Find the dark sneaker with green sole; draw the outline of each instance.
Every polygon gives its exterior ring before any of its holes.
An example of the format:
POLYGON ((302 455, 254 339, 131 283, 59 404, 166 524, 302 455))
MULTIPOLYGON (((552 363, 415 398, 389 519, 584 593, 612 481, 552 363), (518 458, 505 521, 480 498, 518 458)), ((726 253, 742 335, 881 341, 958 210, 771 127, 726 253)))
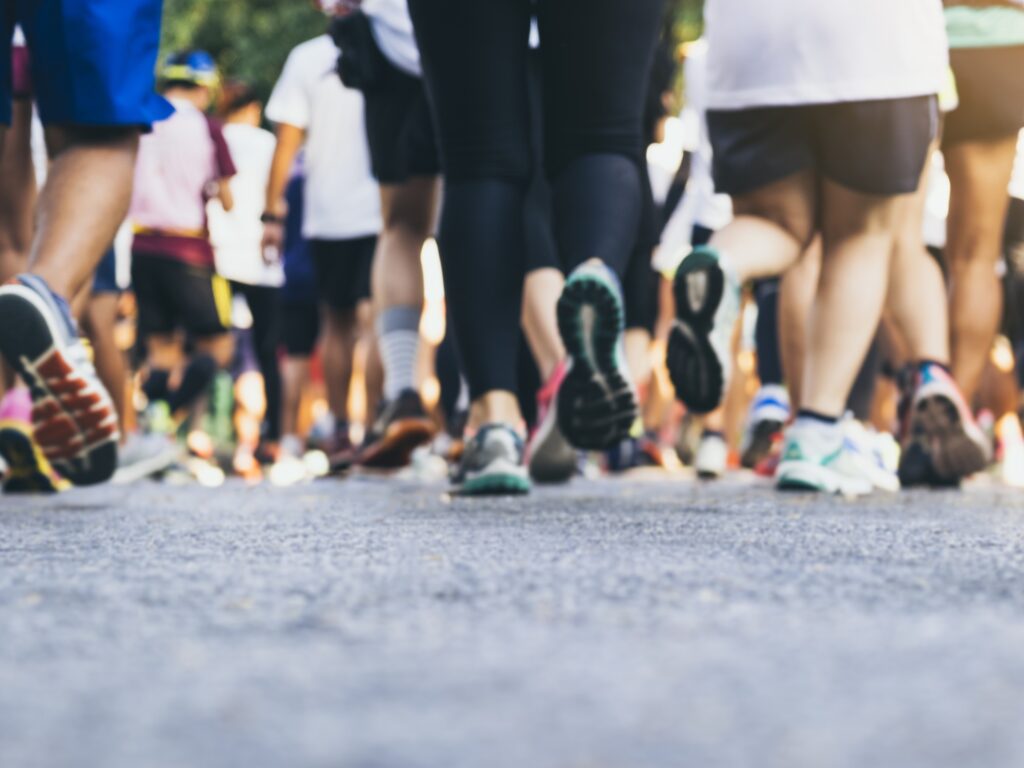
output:
POLYGON ((628 437, 638 414, 638 400, 623 354, 624 312, 621 289, 616 275, 600 261, 591 260, 578 267, 568 278, 557 308, 558 328, 569 357, 568 370, 557 394, 558 427, 571 445, 584 450, 607 450, 628 437))

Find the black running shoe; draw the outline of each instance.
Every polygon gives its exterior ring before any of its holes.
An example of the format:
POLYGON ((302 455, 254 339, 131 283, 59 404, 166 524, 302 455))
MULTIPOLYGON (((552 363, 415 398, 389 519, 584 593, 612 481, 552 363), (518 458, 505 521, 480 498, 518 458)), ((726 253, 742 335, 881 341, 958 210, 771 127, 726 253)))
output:
POLYGON ((628 436, 638 416, 637 396, 623 355, 624 312, 620 285, 616 275, 600 261, 591 260, 578 267, 568 278, 557 308, 559 330, 569 356, 568 371, 557 395, 558 425, 567 440, 577 448, 585 450, 605 450, 616 445, 628 436))
POLYGON ((708 247, 698 247, 680 263, 674 279, 674 294, 676 305, 676 318, 669 337, 666 363, 678 399, 696 414, 706 414, 716 409, 722 401, 730 370, 732 336, 740 306, 740 287, 730 281, 720 266, 717 251, 708 247))
POLYGON ((367 468, 384 469, 394 469, 407 466, 415 449, 430 442, 436 432, 436 426, 427 414, 419 394, 414 390, 406 389, 394 400, 382 404, 361 448, 355 454, 353 463, 367 468))

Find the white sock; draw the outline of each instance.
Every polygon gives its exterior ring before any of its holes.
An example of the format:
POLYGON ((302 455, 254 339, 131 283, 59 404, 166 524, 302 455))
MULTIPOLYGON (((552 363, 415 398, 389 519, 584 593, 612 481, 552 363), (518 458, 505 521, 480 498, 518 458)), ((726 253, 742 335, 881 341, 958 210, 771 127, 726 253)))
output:
POLYGON ((404 390, 416 388, 416 366, 420 341, 419 327, 421 311, 418 307, 402 306, 388 308, 381 313, 376 322, 379 346, 384 374, 384 396, 388 401, 397 398, 404 390))

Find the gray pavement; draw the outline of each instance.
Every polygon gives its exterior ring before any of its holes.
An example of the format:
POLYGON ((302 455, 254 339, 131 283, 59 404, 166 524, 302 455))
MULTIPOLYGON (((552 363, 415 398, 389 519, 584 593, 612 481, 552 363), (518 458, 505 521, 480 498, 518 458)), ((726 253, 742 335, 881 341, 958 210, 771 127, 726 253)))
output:
POLYGON ((975 768, 1024 765, 1024 493, 1004 490, 914 494, 857 502, 774 494, 764 487, 735 482, 710 488, 687 482, 582 482, 520 500, 450 500, 441 488, 356 479, 281 490, 230 485, 216 492, 149 485, 77 491, 55 500, 0 499, 0 766, 340 766, 565 768, 675 766, 975 768))

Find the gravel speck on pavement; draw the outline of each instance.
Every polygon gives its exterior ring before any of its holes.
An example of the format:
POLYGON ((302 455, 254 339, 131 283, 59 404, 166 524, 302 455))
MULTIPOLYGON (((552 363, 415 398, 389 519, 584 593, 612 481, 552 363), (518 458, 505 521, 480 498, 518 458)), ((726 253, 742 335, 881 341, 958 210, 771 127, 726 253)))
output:
POLYGON ((1024 765, 1024 493, 992 488, 907 494, 856 501, 775 493, 765 486, 736 481, 710 486, 684 482, 596 481, 537 491, 531 497, 487 500, 449 499, 441 486, 357 478, 279 490, 230 484, 216 491, 151 484, 75 491, 54 499, 0 498, 0 767, 46 766, 163 767, 364 766, 378 768, 638 768, 649 766, 792 768, 1017 768, 1024 765))

